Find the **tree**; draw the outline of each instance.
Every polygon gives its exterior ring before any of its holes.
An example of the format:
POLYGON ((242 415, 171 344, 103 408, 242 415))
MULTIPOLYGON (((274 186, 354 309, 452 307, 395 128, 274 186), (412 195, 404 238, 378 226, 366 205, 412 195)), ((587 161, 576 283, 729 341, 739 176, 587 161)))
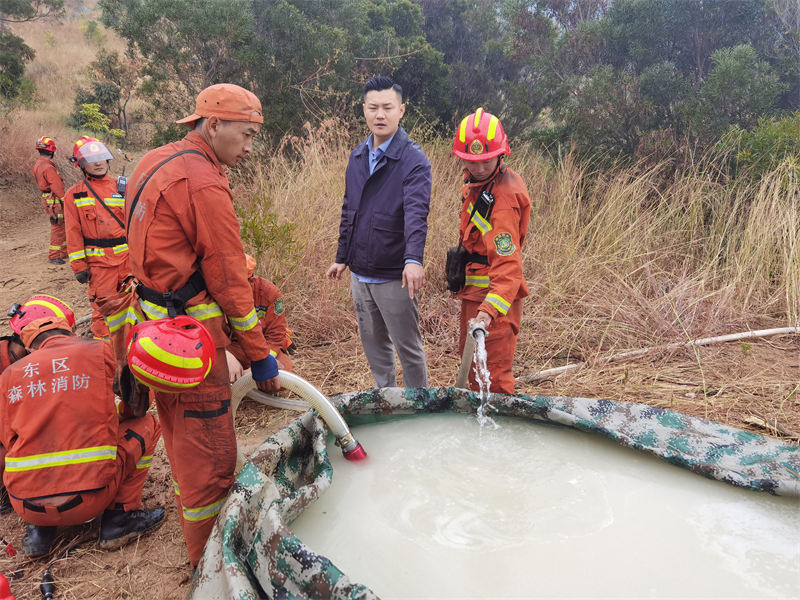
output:
POLYGON ((782 83, 767 62, 759 60, 754 49, 748 45, 741 45, 731 48, 725 48, 715 51, 712 55, 713 67, 706 82, 701 89, 696 101, 689 103, 686 110, 695 130, 703 133, 707 139, 716 139, 731 125, 746 129, 755 126, 759 118, 768 114, 778 96, 788 87, 782 83))
POLYGON ((30 62, 35 56, 34 52, 22 39, 9 31, 7 24, 30 21, 50 16, 60 15, 63 11, 63 0, 4 0, 0 5, 0 98, 11 100, 18 96, 23 86, 24 79, 25 63, 30 62))

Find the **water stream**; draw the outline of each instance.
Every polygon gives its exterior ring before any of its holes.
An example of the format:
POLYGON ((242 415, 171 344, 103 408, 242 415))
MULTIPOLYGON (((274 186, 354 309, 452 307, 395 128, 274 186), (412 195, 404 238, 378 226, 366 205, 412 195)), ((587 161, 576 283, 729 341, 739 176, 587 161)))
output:
POLYGON ((481 402, 477 412, 477 419, 482 431, 484 427, 490 427, 497 430, 499 426, 487 413, 487 411, 496 411, 495 407, 491 405, 489 398, 491 382, 491 374, 487 365, 487 355, 485 343, 485 336, 478 333, 475 337, 475 351, 473 357, 473 366, 476 379, 479 385, 479 391, 481 402))

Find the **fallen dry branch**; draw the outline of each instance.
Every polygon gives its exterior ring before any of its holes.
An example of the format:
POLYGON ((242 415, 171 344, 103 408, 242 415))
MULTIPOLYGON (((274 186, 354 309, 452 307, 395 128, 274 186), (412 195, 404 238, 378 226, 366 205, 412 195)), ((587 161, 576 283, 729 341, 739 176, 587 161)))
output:
MULTIPOLYGON (((687 348, 755 338, 760 338, 785 334, 800 334, 800 327, 785 327, 751 331, 699 339, 686 342, 679 342, 620 353, 598 359, 594 364, 606 364, 639 357, 654 352, 666 352, 683 348, 687 348)), ((518 377, 517 381, 525 383, 531 383, 577 370, 585 366, 587 362, 578 362, 537 372, 531 375, 518 377)))
POLYGON ((779 424, 775 418, 769 419, 760 413, 752 410, 752 415, 744 420, 748 423, 763 428, 773 435, 784 437, 796 440, 800 440, 800 433, 795 432, 788 429, 779 424))

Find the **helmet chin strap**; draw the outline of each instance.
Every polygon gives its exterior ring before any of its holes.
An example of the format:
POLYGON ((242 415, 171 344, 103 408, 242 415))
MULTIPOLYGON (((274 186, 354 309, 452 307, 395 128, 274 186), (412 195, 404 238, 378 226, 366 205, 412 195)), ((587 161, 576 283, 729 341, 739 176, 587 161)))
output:
POLYGON ((88 173, 86 169, 82 166, 80 167, 83 173, 85 178, 90 179, 97 179, 97 180, 101 179, 107 175, 109 171, 108 165, 105 171, 101 174, 99 175, 95 175, 88 173))
POLYGON ((502 154, 497 156, 497 163, 492 171, 486 178, 478 180, 473 178, 470 172, 470 183, 479 183, 490 180, 491 178, 495 176, 499 169, 501 169, 501 163, 503 155, 502 154))

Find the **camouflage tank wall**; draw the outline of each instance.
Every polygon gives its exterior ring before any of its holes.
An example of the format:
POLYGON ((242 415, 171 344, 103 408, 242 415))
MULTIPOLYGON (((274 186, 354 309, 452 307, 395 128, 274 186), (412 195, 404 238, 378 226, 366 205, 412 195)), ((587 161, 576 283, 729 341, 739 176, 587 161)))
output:
MULTIPOLYGON (((188 598, 241 600, 297 598, 347 600, 378 598, 368 587, 352 582, 330 560, 305 546, 292 532, 288 525, 331 484, 332 468, 327 455, 325 424, 315 411, 310 410, 262 444, 242 470, 219 517, 192 582, 188 598)), ((622 445, 654 454, 669 462, 712 479, 753 490, 779 495, 800 497, 800 446, 679 413, 642 404, 580 398, 515 395, 491 395, 491 402, 499 415, 521 417, 575 428, 607 437, 622 445)), ((475 393, 448 387, 426 389, 394 388, 348 393, 331 399, 349 423, 369 421, 370 416, 450 411, 474 414, 481 401, 475 393)))

